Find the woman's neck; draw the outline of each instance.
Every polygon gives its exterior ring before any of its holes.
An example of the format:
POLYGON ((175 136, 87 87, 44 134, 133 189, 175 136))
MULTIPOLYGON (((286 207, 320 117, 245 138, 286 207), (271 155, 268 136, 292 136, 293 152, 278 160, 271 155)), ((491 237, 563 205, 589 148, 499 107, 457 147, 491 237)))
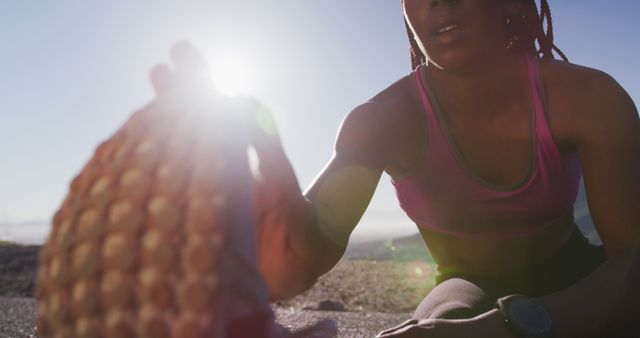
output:
POLYGON ((522 54, 506 53, 489 61, 479 62, 465 69, 455 70, 442 69, 432 66, 427 66, 427 78, 444 110, 449 113, 453 112, 460 117, 474 117, 473 115, 481 114, 488 119, 487 112, 499 113, 521 103, 528 90, 526 63, 522 54))

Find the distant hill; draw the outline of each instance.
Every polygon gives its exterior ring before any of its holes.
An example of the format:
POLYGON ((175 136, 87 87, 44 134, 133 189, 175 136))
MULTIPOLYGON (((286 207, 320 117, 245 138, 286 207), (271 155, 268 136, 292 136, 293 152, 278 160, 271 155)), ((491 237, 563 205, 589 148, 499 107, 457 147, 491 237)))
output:
POLYGON ((0 241, 0 296, 5 297, 30 297, 33 295, 37 265, 37 257, 40 246, 24 245, 20 245, 13 243, 4 241, 0 241))
POLYGON ((424 243, 419 233, 414 235, 387 240, 380 240, 354 244, 349 246, 346 251, 344 258, 350 260, 370 260, 383 261, 390 260, 404 262, 420 261, 427 262, 433 262, 432 258, 428 252, 424 243))

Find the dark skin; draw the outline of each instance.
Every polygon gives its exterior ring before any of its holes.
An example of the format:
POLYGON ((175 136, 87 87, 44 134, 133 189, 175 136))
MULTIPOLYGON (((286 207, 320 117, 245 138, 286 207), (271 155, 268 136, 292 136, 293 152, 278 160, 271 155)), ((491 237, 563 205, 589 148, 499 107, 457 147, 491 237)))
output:
MULTIPOLYGON (((259 251, 261 270, 275 299, 289 298, 309 288, 319 276, 332 268, 343 254, 350 234, 366 209, 383 172, 395 177, 410 172, 422 159, 425 136, 423 115, 410 89, 406 76, 349 113, 338 132, 334 156, 303 195, 277 137, 254 127, 253 142, 259 156, 263 182, 260 197, 259 251)), ((638 291, 640 264, 640 175, 640 124, 637 111, 630 97, 611 77, 599 71, 559 61, 545 60, 541 64, 548 105, 548 119, 553 137, 562 153, 577 153, 581 161, 591 214, 610 260, 585 279, 564 291, 538 299, 551 311, 558 329, 558 337, 595 337, 608 335, 605 324, 614 322, 619 327, 628 328, 633 325, 633 309, 640 306, 638 291), (591 306, 583 306, 586 298, 591 306)), ((421 0, 404 0, 405 16, 428 60, 427 77, 446 114, 446 122, 466 162, 478 176, 496 185, 508 186, 524 180, 530 163, 530 124, 528 112, 531 104, 523 56, 505 49, 504 18, 523 9, 519 1, 497 0, 427 1, 421 0), (434 37, 433 31, 452 20, 463 27, 448 37, 434 37)), ((553 226, 529 236, 509 240, 463 239, 418 227, 433 257, 441 267, 469 273, 498 276, 505 271, 519 271, 544 258, 552 256, 566 241, 575 224, 569 213, 553 226)), ((492 310, 476 318, 465 320, 434 320, 412 321, 385 333, 384 337, 510 337, 497 310, 492 310)), ((189 76, 179 70, 156 70, 152 79, 156 88, 189 76)))

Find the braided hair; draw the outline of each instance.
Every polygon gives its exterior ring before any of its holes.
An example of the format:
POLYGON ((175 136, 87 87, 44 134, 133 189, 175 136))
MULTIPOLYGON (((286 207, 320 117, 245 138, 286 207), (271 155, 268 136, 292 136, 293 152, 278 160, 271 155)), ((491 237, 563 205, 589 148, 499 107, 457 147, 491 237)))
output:
MULTIPOLYGON (((554 52, 558 54, 563 61, 568 62, 568 57, 553 43, 554 35, 551 11, 547 0, 540 0, 541 4, 539 11, 535 0, 520 0, 524 2, 524 8, 523 12, 516 16, 507 19, 507 32, 509 37, 507 43, 507 48, 521 51, 538 57, 542 59, 555 59, 554 52), (546 22, 546 31, 545 28, 545 20, 546 22)), ((413 70, 422 63, 426 62, 426 58, 420 49, 414 35, 405 19, 405 24, 410 43, 410 48, 412 67, 413 70)))

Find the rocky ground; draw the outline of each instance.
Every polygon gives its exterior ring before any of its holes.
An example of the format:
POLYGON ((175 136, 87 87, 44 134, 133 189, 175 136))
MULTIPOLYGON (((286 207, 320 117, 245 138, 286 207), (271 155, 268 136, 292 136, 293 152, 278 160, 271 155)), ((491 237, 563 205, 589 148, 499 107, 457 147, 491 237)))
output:
MULTIPOLYGON (((312 324, 323 319, 332 319, 338 323, 339 331, 339 338, 372 338, 379 332, 406 320, 411 315, 407 313, 400 313, 352 312, 314 311, 306 310, 302 311, 278 307, 274 307, 278 322, 283 325, 295 330, 312 324)), ((0 338, 30 338, 35 337, 34 325, 35 321, 35 301, 31 298, 8 298, 0 297, 0 338)))
POLYGON ((433 285, 433 269, 431 264, 420 262, 402 262, 388 261, 342 260, 333 270, 321 277, 313 288, 299 296, 287 301, 276 303, 280 307, 298 309, 302 309, 313 306, 322 301, 332 301, 343 305, 347 311, 363 312, 404 313, 413 311, 433 285))
MULTIPOLYGON (((336 320, 340 331, 339 337, 374 337, 377 332, 408 319, 412 311, 432 286, 432 264, 424 262, 357 260, 344 259, 332 271, 320 278, 314 287, 305 293, 290 300, 273 304, 278 322, 293 329, 300 328, 326 318, 336 320)), ((33 298, 34 280, 36 269, 38 246, 19 246, 2 243, 0 247, 0 338, 11 337, 33 337, 35 321, 35 304, 33 298)))
POLYGON ((0 296, 11 297, 29 297, 33 294, 35 283, 34 284, 36 271, 38 246, 23 246, 0 242, 0 296))

